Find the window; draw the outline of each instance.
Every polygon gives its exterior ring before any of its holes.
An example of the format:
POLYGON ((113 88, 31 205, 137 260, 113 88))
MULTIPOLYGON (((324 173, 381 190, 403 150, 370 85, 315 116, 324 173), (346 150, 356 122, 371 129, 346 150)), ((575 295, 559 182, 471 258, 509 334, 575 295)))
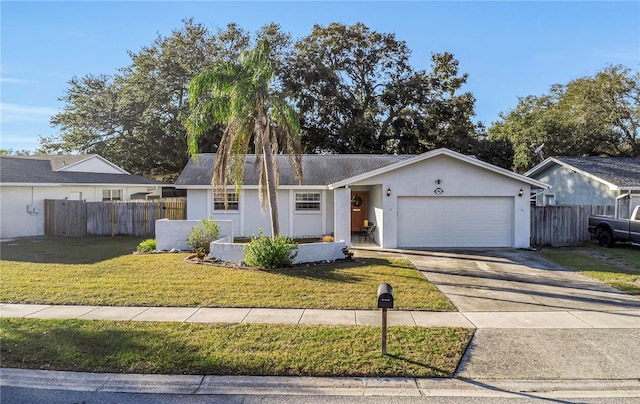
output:
POLYGON ((122 190, 118 190, 114 189, 115 190, 103 190, 102 193, 103 193, 102 200, 105 201, 117 201, 122 200, 122 190))
POLYGON ((225 204, 224 195, 220 193, 214 193, 214 210, 233 210, 237 211, 239 208, 239 195, 234 192, 229 192, 227 195, 228 207, 229 208, 225 209, 225 204))
POLYGON ((309 192, 305 193, 295 193, 295 211, 320 211, 320 206, 321 194, 318 192, 309 192))
POLYGON ((544 194, 544 205, 542 206, 552 206, 556 204, 555 195, 556 194, 544 194))

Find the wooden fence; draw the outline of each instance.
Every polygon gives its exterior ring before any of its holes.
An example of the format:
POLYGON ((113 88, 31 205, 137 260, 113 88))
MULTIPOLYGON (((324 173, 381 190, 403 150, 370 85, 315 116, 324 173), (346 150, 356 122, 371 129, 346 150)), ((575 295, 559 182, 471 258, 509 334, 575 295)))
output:
POLYGON ((531 207, 531 245, 538 246, 546 245, 557 246, 568 246, 578 242, 589 240, 591 237, 588 231, 588 220, 590 215, 614 215, 615 205, 589 205, 587 206, 557 206, 531 207))
POLYGON ((149 201, 122 201, 88 202, 77 200, 45 200, 45 235, 78 237, 93 236, 119 236, 123 235, 149 237, 155 237, 155 220, 165 218, 176 220, 186 220, 186 198, 172 198, 149 201))

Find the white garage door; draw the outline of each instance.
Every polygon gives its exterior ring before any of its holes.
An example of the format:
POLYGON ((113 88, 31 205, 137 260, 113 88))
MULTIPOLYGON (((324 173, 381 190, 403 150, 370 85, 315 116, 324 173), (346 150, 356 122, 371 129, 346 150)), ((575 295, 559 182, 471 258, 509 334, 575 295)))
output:
POLYGON ((513 219, 513 198, 505 197, 398 197, 398 247, 512 247, 513 219))

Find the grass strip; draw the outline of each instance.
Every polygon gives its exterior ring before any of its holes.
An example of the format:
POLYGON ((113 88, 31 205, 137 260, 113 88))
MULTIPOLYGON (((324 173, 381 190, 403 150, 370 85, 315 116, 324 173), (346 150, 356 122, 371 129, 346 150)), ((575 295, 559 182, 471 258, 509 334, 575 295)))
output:
POLYGON ((293 325, 153 323, 70 320, 0 319, 2 367, 96 372, 174 374, 241 375, 424 377, 452 377, 472 337, 473 330, 461 328, 388 327, 387 355, 383 357, 380 352, 380 329, 376 327, 344 327, 293 325))
MULTIPOLYGON (((272 271, 264 271, 185 263, 186 253, 137 255, 124 252, 123 240, 103 238, 93 242, 99 245, 95 260, 86 252, 92 249, 85 239, 42 240, 30 254, 23 245, 21 255, 10 249, 19 247, 2 245, 2 286, 0 290, 0 301, 7 303, 99 305, 112 306, 242 307, 346 309, 376 309, 376 289, 381 282, 390 283, 394 287, 396 308, 406 310, 454 311, 455 307, 405 259, 362 258, 352 262, 341 262, 272 271), (112 250, 105 249, 103 244, 112 244, 112 250), (69 252, 79 249, 83 252, 69 252)), ((135 244, 129 240, 129 249, 135 249, 135 244)))
POLYGON ((630 246, 612 249, 606 249, 593 246, 581 246, 568 248, 546 249, 540 252, 543 257, 561 265, 608 284, 613 287, 632 295, 640 295, 640 251, 630 246))

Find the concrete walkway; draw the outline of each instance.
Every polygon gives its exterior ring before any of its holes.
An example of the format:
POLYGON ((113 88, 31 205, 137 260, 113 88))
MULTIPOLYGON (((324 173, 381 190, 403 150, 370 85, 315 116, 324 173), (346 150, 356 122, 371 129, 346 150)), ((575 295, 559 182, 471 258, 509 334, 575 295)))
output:
MULTIPOLYGON (((378 310, 335 310, 299 309, 233 308, 138 307, 92 306, 8 304, 0 304, 0 317, 12 318, 104 320, 209 323, 266 323, 365 326, 380 326, 382 313, 378 310)), ((539 312, 444 312, 404 311, 389 309, 388 314, 388 326, 457 327, 486 329, 640 329, 640 310, 633 309, 604 312, 574 310, 539 312)))

